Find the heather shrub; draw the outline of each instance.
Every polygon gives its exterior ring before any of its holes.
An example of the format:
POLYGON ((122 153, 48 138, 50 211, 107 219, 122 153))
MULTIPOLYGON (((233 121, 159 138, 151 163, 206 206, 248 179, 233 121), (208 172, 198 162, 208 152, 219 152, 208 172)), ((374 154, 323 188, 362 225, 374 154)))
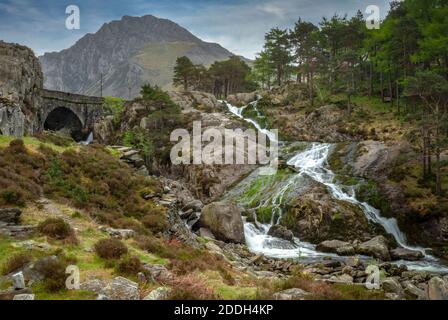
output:
POLYGON ((52 239, 59 240, 63 240, 71 238, 72 240, 76 239, 74 231, 68 223, 61 218, 48 218, 44 221, 38 225, 38 231, 42 234, 52 239))
POLYGON ((103 239, 98 241, 94 246, 94 250, 98 256, 102 258, 107 260, 114 259, 120 259, 123 255, 127 254, 128 250, 125 244, 121 241, 117 239, 109 238, 111 239, 103 239))
POLYGON ((125 256, 117 263, 116 268, 115 268, 117 273, 126 276, 136 276, 141 270, 142 272, 142 264, 138 257, 132 256, 125 256))
POLYGON ((218 297, 212 288, 208 287, 204 279, 198 277, 189 275, 191 276, 178 277, 169 282, 173 289, 169 297, 170 300, 216 300, 218 297))
POLYGON ((35 265, 35 269, 43 276, 43 283, 46 289, 51 292, 55 292, 61 290, 65 288, 65 283, 67 276, 65 272, 67 267, 68 263, 60 259, 56 259, 50 257, 38 260, 35 265))
POLYGON ((32 257, 28 254, 24 253, 20 253, 15 255, 8 258, 4 264, 1 270, 1 274, 5 275, 9 274, 22 268, 26 265, 32 261, 32 257))

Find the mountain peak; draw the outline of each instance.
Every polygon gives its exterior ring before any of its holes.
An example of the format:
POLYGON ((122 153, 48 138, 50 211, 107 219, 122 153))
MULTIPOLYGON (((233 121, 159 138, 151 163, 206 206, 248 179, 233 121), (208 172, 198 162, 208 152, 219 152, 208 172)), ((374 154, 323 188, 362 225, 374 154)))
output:
POLYGON ((40 57, 45 79, 45 87, 49 89, 94 95, 99 95, 101 91, 100 78, 103 74, 103 94, 124 97, 133 97, 139 94, 141 85, 148 83, 170 89, 173 70, 176 59, 180 56, 188 56, 194 63, 208 65, 216 61, 225 60, 233 54, 217 44, 204 42, 184 28, 171 20, 159 18, 153 15, 147 15, 139 17, 124 16, 120 19, 105 23, 95 34, 87 34, 68 49, 55 53, 46 54, 40 57))

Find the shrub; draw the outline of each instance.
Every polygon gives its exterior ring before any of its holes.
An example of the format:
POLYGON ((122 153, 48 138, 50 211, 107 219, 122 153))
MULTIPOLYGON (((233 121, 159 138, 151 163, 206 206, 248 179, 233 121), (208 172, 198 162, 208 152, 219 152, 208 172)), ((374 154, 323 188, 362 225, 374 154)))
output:
POLYGON ((152 231, 156 233, 158 232, 162 232, 167 229, 168 223, 164 212, 159 212, 157 213, 151 213, 145 216, 141 219, 142 224, 147 228, 152 231))
POLYGON ((184 277, 179 277, 172 280, 170 284, 173 288, 173 289, 169 297, 170 300, 215 300, 218 298, 213 289, 208 287, 204 279, 199 278, 195 276, 186 276, 184 277))
POLYGON ((24 195, 23 191, 16 187, 12 186, 5 189, 7 190, 2 190, 0 193, 0 197, 3 203, 7 205, 16 205, 20 207, 24 206, 25 202, 24 199, 24 195))
POLYGON ((23 253, 19 253, 9 258, 5 263, 2 269, 2 274, 5 275, 9 274, 20 269, 30 262, 32 261, 32 257, 28 254, 23 253))
POLYGON ((120 240, 111 238, 112 239, 104 239, 100 240, 94 245, 94 249, 97 255, 102 258, 105 259, 118 259, 122 257, 123 255, 127 254, 128 250, 125 244, 121 241, 120 240))
POLYGON ((75 236, 74 231, 68 223, 61 218, 49 218, 44 221, 40 223, 38 227, 38 231, 42 234, 50 238, 58 240, 64 240, 70 238, 74 238, 75 236))
POLYGON ((43 282, 46 289, 51 292, 55 292, 61 290, 65 287, 65 283, 67 276, 65 273, 67 265, 67 263, 60 260, 60 259, 50 257, 38 260, 35 265, 35 269, 43 276, 43 282))
POLYGON ((142 272, 142 264, 138 257, 132 256, 125 256, 120 260, 116 266, 116 272, 122 275, 129 276, 136 276, 141 270, 142 272))

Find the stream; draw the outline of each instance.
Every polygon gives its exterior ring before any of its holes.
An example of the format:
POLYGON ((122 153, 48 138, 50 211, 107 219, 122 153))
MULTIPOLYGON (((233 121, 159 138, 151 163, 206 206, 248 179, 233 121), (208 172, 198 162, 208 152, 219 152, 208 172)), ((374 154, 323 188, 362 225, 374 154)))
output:
MULTIPOLYGON (((329 257, 336 259, 345 259, 334 254, 318 252, 314 245, 295 238, 295 245, 289 241, 268 236, 269 229, 280 222, 283 210, 282 206, 292 188, 304 188, 311 183, 317 182, 326 186, 331 196, 335 199, 348 202, 359 207, 365 215, 368 220, 383 227, 385 231, 393 237, 399 246, 408 249, 423 252, 424 258, 419 261, 393 261, 394 264, 407 266, 409 270, 413 270, 443 273, 448 272, 448 267, 444 265, 436 258, 427 253, 425 248, 411 246, 407 242, 405 234, 401 232, 395 219, 381 216, 381 212, 367 203, 359 201, 356 197, 355 188, 337 184, 336 176, 329 168, 327 160, 332 151, 334 145, 326 143, 309 143, 305 148, 295 153, 287 162, 288 166, 294 169, 295 173, 279 181, 266 183, 255 196, 262 200, 256 209, 262 207, 270 207, 272 211, 270 223, 259 223, 254 213, 254 222, 248 222, 245 217, 244 229, 247 246, 252 252, 275 258, 294 259, 301 259, 305 261, 314 261, 329 257)), ((264 134, 272 141, 276 138, 267 128, 263 128, 255 119, 247 118, 243 115, 246 108, 253 108, 257 115, 262 116, 257 108, 257 101, 252 102, 246 106, 236 107, 224 101, 230 113, 252 125, 258 130, 264 134)), ((237 197, 245 192, 250 184, 258 177, 258 170, 255 170, 252 174, 238 184, 234 189, 230 191, 227 197, 237 197)), ((359 256, 363 259, 370 258, 359 256)))

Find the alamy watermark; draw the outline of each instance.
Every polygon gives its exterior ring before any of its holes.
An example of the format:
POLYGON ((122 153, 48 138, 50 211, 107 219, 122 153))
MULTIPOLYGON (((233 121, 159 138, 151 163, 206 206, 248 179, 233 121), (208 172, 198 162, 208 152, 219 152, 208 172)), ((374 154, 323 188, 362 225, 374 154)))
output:
POLYGON ((272 175, 276 173, 278 168, 278 130, 271 130, 266 132, 270 137, 260 131, 256 131, 252 129, 222 129, 210 128, 202 132, 201 121, 194 121, 192 136, 187 129, 177 129, 172 132, 170 138, 170 142, 178 142, 172 149, 170 156, 172 164, 177 165, 199 165, 203 164, 208 165, 263 165, 259 172, 262 175, 272 175))
POLYGON ((66 9, 66 14, 70 16, 66 17, 65 25, 68 30, 79 30, 80 28, 80 10, 78 6, 76 5, 68 5, 66 9))
POLYGON ((366 25, 367 29, 371 30, 376 29, 380 29, 380 10, 379 6, 375 5, 369 5, 366 9, 365 13, 369 15, 367 16, 366 21, 366 25))

